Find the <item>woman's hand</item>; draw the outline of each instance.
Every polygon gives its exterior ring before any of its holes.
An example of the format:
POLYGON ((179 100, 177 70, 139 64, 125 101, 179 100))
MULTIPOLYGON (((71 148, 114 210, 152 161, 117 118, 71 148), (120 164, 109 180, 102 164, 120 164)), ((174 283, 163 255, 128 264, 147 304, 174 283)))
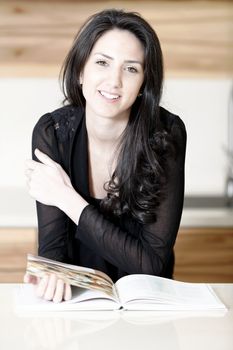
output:
POLYGON ((25 173, 28 179, 29 194, 36 200, 42 203, 42 204, 56 206, 64 212, 73 220, 75 224, 78 224, 80 216, 83 210, 88 204, 74 189, 72 185, 69 177, 60 165, 54 161, 48 156, 36 148, 35 153, 36 157, 41 161, 39 162, 32 160, 27 160, 25 173))
POLYGON ((49 205, 59 206, 62 200, 63 195, 65 188, 73 188, 69 177, 59 164, 54 161, 48 156, 42 152, 36 149, 35 154, 40 162, 32 160, 27 160, 25 173, 28 179, 29 194, 38 201, 44 204, 49 205))
POLYGON ((27 283, 31 283, 35 285, 36 287, 36 294, 38 297, 58 303, 62 301, 63 300, 70 300, 72 296, 71 287, 68 283, 66 283, 62 280, 57 278, 55 274, 52 274, 46 275, 42 278, 39 278, 26 273, 24 277, 24 282, 27 283))

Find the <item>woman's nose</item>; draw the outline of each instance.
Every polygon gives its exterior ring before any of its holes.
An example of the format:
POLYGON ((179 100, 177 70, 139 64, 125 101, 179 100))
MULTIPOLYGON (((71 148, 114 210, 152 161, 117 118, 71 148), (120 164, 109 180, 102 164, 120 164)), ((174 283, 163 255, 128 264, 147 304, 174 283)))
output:
POLYGON ((122 86, 122 70, 118 68, 112 70, 109 78, 110 80, 110 84, 115 88, 121 88, 122 86))

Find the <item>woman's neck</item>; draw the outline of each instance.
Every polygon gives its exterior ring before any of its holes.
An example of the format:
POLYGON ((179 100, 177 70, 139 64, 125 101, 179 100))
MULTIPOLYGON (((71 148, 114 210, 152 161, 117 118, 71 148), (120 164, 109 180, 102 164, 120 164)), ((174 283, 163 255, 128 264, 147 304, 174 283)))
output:
POLYGON ((86 125, 88 137, 89 142, 99 147, 108 147, 112 148, 116 147, 120 140, 122 134, 127 124, 128 120, 127 118, 117 120, 114 118, 107 118, 95 116, 88 114, 86 116, 86 125))
POLYGON ((89 189, 92 196, 96 198, 103 198, 106 196, 106 192, 103 185, 108 182, 113 172, 116 167, 119 149, 119 145, 121 138, 121 136, 127 124, 128 120, 125 118, 106 118, 87 113, 86 110, 86 125, 88 137, 88 150, 89 172, 89 189))

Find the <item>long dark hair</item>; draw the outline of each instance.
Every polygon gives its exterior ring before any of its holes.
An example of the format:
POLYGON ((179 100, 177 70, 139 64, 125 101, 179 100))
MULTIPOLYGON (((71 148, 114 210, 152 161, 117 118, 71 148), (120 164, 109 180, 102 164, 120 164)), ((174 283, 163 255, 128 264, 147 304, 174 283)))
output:
POLYGON ((107 214, 117 217, 124 215, 131 215, 142 223, 153 222, 156 218, 156 209, 161 199, 161 191, 164 182, 163 155, 167 145, 166 134, 160 126, 159 105, 161 95, 163 78, 163 62, 162 53, 158 37, 153 29, 137 12, 126 12, 122 10, 111 9, 102 11, 90 17, 82 27, 78 33, 64 63, 62 73, 63 92, 65 96, 65 101, 73 105, 86 107, 79 80, 80 75, 95 43, 104 33, 115 28, 130 31, 140 40, 144 49, 144 80, 141 90, 141 95, 137 98, 132 107, 128 123, 122 136, 119 150, 119 154, 116 168, 110 180, 105 186, 108 194, 101 204, 102 210, 107 214))

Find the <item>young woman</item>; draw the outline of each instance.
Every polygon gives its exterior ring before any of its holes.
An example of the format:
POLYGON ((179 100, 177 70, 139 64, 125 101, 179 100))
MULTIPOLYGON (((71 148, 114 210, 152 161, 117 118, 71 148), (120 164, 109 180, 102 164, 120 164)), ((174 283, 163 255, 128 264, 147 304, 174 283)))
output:
MULTIPOLYGON (((184 190, 184 166, 186 142, 186 132, 182 120, 159 106, 163 77, 162 54, 158 38, 151 26, 137 14, 114 9, 100 12, 90 17, 79 32, 65 61, 63 69, 63 87, 66 103, 64 107, 42 116, 34 128, 32 142, 33 160, 28 160, 26 172, 30 194, 37 202, 39 241, 39 255, 65 262, 98 269, 106 273, 115 281, 124 275, 137 273, 157 275, 172 278, 174 260, 173 249, 182 213, 184 190)), ((52 275, 38 280, 26 274, 24 281, 37 284, 37 294, 45 299, 57 302, 71 297, 71 287, 52 275)))

